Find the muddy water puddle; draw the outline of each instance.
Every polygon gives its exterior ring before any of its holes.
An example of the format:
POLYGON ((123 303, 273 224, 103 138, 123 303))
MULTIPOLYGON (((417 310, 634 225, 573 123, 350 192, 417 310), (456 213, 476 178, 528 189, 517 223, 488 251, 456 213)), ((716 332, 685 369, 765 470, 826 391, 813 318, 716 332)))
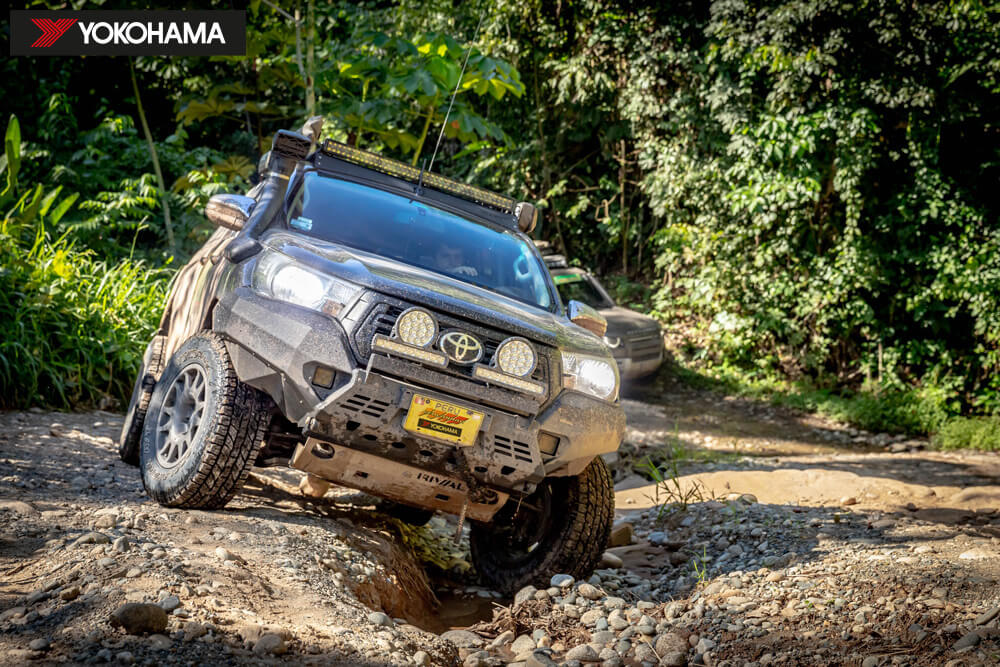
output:
POLYGON ((511 600, 507 599, 489 598, 463 593, 446 592, 438 594, 439 605, 434 616, 421 619, 408 619, 415 625, 425 630, 439 634, 449 630, 466 628, 482 621, 490 621, 493 616, 493 610, 499 606, 505 606, 510 604, 511 600))

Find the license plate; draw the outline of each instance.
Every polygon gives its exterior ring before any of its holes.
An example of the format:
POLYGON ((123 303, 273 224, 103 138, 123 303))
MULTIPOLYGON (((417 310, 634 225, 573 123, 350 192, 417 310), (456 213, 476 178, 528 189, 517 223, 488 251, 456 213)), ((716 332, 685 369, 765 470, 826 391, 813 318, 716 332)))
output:
POLYGON ((478 412, 414 393, 404 424, 404 430, 439 439, 462 446, 472 446, 482 424, 484 415, 478 412))

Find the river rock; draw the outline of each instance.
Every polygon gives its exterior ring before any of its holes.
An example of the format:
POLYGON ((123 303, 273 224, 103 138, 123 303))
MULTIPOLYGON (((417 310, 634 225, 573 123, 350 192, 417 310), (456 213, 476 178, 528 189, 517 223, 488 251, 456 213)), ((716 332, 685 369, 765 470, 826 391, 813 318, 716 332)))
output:
POLYGON ((157 604, 166 612, 169 613, 180 607, 181 603, 178 597, 173 595, 171 595, 166 597, 157 604))
POLYGON ((272 633, 268 633, 261 636, 255 643, 252 650, 254 654, 259 656, 268 655, 281 655, 287 652, 287 647, 285 641, 280 635, 272 633))
POLYGON ((85 544, 109 544, 111 541, 108 536, 99 532, 93 531, 85 534, 76 539, 71 545, 73 547, 85 544))
POLYGON ((513 642, 510 647, 512 653, 516 656, 527 652, 532 651, 536 648, 536 641, 527 635, 519 635, 513 642))
POLYGON ((371 612, 368 616, 368 621, 378 626, 394 627, 394 624, 391 618, 386 614, 382 612, 371 612))
POLYGON ((452 630, 441 634, 441 638, 451 642, 458 648, 481 648, 485 643, 482 637, 468 630, 452 630))
POLYGON ((515 594, 514 601, 514 606, 517 606, 534 599, 534 596, 537 591, 535 587, 530 585, 521 589, 515 594))
POLYGON ((39 638, 32 640, 29 644, 29 649, 33 651, 46 651, 51 647, 49 640, 45 638, 39 638))
POLYGON ((624 564, 622 559, 618 556, 610 552, 604 552, 599 567, 615 569, 623 567, 624 564))
POLYGON ((59 594, 60 599, 66 601, 71 601, 77 598, 81 594, 81 590, 79 586, 71 586, 62 590, 59 594))
POLYGON ((613 548, 616 547, 626 546, 632 544, 634 540, 634 530, 631 523, 623 522, 625 523, 616 524, 613 528, 609 539, 608 546, 613 548))
POLYGON ((980 642, 981 638, 980 634, 976 631, 972 631, 963 636, 953 644, 952 648, 957 651, 964 648, 976 646, 980 642))
POLYGON ((593 647, 588 644, 581 644, 569 650, 565 655, 566 660, 577 660, 581 662, 601 662, 598 654, 593 647))
POLYGON ((167 614, 162 608, 155 604, 143 603, 127 603, 113 612, 110 619, 111 626, 122 627, 128 634, 159 633, 166 629, 167 621, 167 614))

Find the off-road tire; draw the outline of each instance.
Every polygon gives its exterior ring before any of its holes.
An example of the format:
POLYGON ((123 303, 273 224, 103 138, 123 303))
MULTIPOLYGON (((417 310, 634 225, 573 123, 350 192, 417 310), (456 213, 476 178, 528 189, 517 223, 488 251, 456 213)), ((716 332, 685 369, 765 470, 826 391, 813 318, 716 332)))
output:
POLYGON ((223 341, 216 333, 203 332, 188 340, 169 360, 153 392, 143 433, 140 454, 143 483, 149 495, 162 505, 175 507, 213 509, 225 506, 243 485, 253 465, 270 420, 262 395, 238 379, 223 341), (157 455, 157 435, 165 398, 179 376, 191 369, 205 374, 204 408, 197 428, 191 439, 187 454, 172 466, 165 466, 157 455))
POLYGON ((149 343, 144 354, 142 366, 138 373, 119 439, 118 453, 123 462, 135 466, 139 466, 139 451, 145 417, 154 388, 163 370, 166 336, 156 335, 149 343))
MULTIPOLYGON (((548 528, 535 547, 521 562, 512 565, 497 538, 498 521, 510 520, 512 508, 518 505, 512 498, 490 523, 472 522, 470 529, 470 544, 473 563, 483 582, 499 591, 510 594, 529 584, 548 586, 551 577, 556 574, 569 574, 578 579, 586 578, 598 564, 608 543, 614 515, 614 498, 612 477, 603 459, 597 456, 578 476, 549 478, 545 481, 551 502, 548 528)), ((544 489, 528 497, 528 501, 542 493, 544 489)))

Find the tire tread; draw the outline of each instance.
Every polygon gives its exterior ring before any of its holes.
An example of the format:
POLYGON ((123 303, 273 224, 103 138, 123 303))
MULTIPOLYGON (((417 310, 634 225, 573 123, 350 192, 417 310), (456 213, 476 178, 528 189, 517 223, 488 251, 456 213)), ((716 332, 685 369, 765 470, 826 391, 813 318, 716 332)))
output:
POLYGON ((216 509, 225 506, 246 482, 271 418, 258 391, 240 381, 236 375, 223 339, 218 334, 203 331, 199 336, 209 343, 221 367, 219 402, 215 428, 207 434, 201 453, 199 464, 190 480, 172 492, 164 492, 148 489, 152 498, 165 505, 185 508, 216 509))
POLYGON ((131 417, 131 421, 125 426, 119 440, 119 456, 123 462, 135 466, 139 466, 139 453, 146 414, 150 403, 155 385, 164 369, 164 354, 166 342, 166 336, 158 334, 151 341, 152 350, 148 367, 140 368, 141 378, 141 386, 137 399, 137 403, 131 417))
POLYGON ((491 556, 491 552, 481 540, 490 531, 490 524, 473 524, 470 534, 473 561, 477 570, 485 581, 497 589, 510 594, 529 584, 547 585, 554 574, 569 574, 578 579, 588 576, 599 563, 610 537, 614 511, 614 495, 611 474, 602 458, 596 457, 579 476, 566 479, 567 513, 552 544, 539 560, 530 562, 519 568, 512 569, 501 566, 491 556))

